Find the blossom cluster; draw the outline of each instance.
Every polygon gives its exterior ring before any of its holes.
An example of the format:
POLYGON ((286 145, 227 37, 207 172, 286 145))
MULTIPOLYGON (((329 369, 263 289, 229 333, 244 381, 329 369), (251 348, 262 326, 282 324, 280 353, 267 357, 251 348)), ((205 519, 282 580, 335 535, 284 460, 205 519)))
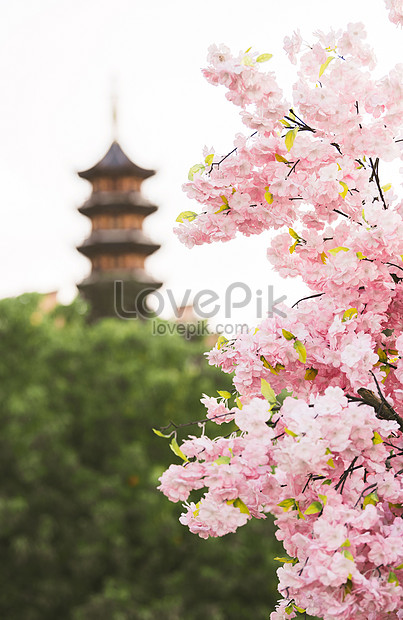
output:
POLYGON ((185 466, 173 465, 162 475, 160 489, 173 501, 185 502, 186 510, 179 520, 201 537, 220 536, 234 531, 253 517, 264 518, 269 511, 276 516, 277 536, 283 543, 288 556, 279 560, 286 562, 279 572, 280 592, 311 614, 332 618, 381 618, 383 613, 396 609, 403 594, 399 581, 403 576, 403 523, 402 519, 403 483, 398 473, 403 465, 403 441, 397 422, 378 419, 373 407, 349 402, 341 388, 328 387, 322 396, 311 396, 309 404, 303 400, 286 397, 279 412, 264 398, 246 398, 231 410, 239 432, 232 433, 230 437, 212 440, 205 436, 188 438, 181 445, 185 466))
MULTIPOLYGON (((188 211, 179 215, 178 237, 188 246, 232 239, 239 232, 248 236, 272 229, 279 231, 268 249, 268 260, 283 277, 301 277, 313 294, 280 314, 264 320, 258 328, 229 342, 222 336, 208 356, 210 363, 233 375, 233 392, 203 398, 209 421, 229 424, 230 434, 214 439, 192 436, 173 448, 184 463, 171 466, 162 476, 160 488, 171 500, 186 503, 180 521, 203 538, 224 535, 254 519, 273 513, 287 556, 278 572, 280 593, 284 597, 270 619, 292 618, 301 610, 328 620, 378 620, 403 617, 403 337, 403 204, 400 187, 387 176, 391 163, 403 159, 403 65, 396 65, 385 77, 373 78, 375 59, 362 24, 349 24, 346 31, 316 32, 314 42, 305 45, 299 31, 284 40, 284 51, 299 71, 292 102, 286 101, 273 73, 261 70, 272 55, 246 51, 234 57, 225 46, 211 46, 204 75, 211 84, 225 86, 228 99, 239 107, 249 135, 236 137, 233 150, 226 156, 205 148, 203 162, 192 167, 184 191, 201 205, 200 213, 188 211)), ((387 1, 392 21, 400 22, 399 2, 387 1)))
POLYGON ((401 0, 385 0, 386 6, 389 12, 389 19, 393 22, 398 25, 403 26, 403 5, 401 0))

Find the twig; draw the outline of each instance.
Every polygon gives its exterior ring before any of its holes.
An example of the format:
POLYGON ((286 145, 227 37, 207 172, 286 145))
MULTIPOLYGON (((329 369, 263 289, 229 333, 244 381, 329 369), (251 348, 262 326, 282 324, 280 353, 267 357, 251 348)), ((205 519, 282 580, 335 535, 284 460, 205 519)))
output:
POLYGON ((286 176, 285 179, 286 180, 291 174, 295 169, 297 165, 300 161, 300 159, 298 159, 293 165, 292 167, 286 176))
POLYGON ((371 164, 372 172, 370 179, 371 182, 374 178, 375 180, 381 200, 382 200, 383 206, 385 210, 388 208, 385 201, 379 179, 379 174, 378 170, 379 166, 379 158, 376 158, 375 163, 375 165, 371 158, 369 158, 370 164, 371 164))
POLYGON ((393 266, 403 271, 403 268, 393 263, 387 262, 383 264, 389 265, 392 266, 393 266))
POLYGON ((360 495, 355 505, 354 504, 354 508, 358 505, 361 499, 364 495, 365 492, 370 490, 374 488, 375 487, 377 487, 377 483, 373 483, 364 489, 360 495))
MULTIPOLYGON (((208 172, 209 175, 212 172, 213 168, 213 166, 215 166, 219 167, 221 163, 231 155, 236 152, 238 147, 236 147, 230 152, 226 155, 218 162, 213 162, 208 172)), ((254 136, 259 132, 256 131, 250 135, 249 138, 253 137, 254 136)))
POLYGON ((302 298, 293 304, 292 307, 293 308, 299 304, 301 302, 305 300, 308 300, 314 298, 319 297, 325 294, 326 293, 317 293, 319 294, 315 294, 302 298))

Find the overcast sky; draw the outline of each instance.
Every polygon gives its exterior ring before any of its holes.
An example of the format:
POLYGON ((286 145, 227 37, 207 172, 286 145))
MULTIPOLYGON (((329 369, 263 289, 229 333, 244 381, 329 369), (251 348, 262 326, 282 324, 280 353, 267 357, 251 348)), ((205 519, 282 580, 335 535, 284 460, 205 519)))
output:
MULTIPOLYGON (((60 291, 60 298, 66 302, 76 294, 75 284, 89 273, 89 262, 74 249, 89 233, 89 222, 76 209, 90 194, 90 184, 78 178, 75 172, 92 166, 106 151, 112 139, 111 104, 112 81, 116 81, 119 104, 119 141, 130 157, 141 166, 157 169, 159 174, 144 183, 143 193, 160 207, 156 214, 149 217, 144 228, 153 239, 162 244, 162 249, 147 261, 148 272, 172 289, 179 304, 185 290, 215 289, 220 295, 232 281, 247 281, 253 290, 273 285, 276 297, 285 294, 294 302, 305 290, 293 281, 281 281, 271 270, 265 256, 269 235, 187 250, 172 233, 175 218, 181 210, 197 210, 180 191, 190 166, 199 161, 205 143, 220 152, 230 151, 234 134, 242 129, 237 109, 224 98, 225 91, 208 85, 201 74, 209 44, 225 43, 236 52, 251 47, 274 55, 270 63, 284 87, 293 76, 281 47, 284 36, 299 27, 306 41, 316 28, 344 27, 350 21, 364 21, 383 73, 402 59, 395 56, 401 45, 401 31, 388 21, 382 0, 339 0, 335 2, 291 0, 285 1, 206 0, 197 3, 186 0, 0 0, 0 70, 2 90, 0 101, 0 186, 1 190, 0 297, 28 291, 60 291)), ((245 315, 249 321, 254 312, 250 307, 245 315)))

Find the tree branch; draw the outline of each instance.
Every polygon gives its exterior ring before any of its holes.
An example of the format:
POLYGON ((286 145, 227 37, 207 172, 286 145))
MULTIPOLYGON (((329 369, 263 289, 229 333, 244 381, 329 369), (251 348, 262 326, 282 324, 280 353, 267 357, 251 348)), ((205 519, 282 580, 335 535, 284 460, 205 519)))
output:
POLYGON ((401 431, 403 431, 403 419, 393 408, 384 397, 382 393, 378 382, 373 372, 371 370, 370 373, 374 378, 378 391, 379 397, 375 395, 372 391, 365 388, 359 388, 357 391, 361 398, 357 399, 353 397, 348 397, 352 400, 360 400, 364 403, 374 408, 379 419, 384 419, 398 422, 401 431))

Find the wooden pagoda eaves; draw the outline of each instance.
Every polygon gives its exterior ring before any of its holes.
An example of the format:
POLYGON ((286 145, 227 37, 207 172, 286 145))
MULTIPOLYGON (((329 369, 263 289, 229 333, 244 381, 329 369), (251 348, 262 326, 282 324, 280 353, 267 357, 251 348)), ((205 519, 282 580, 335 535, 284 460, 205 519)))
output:
POLYGON ((78 172, 80 177, 90 181, 99 177, 131 176, 144 180, 154 175, 156 171, 149 169, 145 169, 138 166, 130 160, 116 140, 114 140, 104 157, 94 166, 84 171, 78 172))

